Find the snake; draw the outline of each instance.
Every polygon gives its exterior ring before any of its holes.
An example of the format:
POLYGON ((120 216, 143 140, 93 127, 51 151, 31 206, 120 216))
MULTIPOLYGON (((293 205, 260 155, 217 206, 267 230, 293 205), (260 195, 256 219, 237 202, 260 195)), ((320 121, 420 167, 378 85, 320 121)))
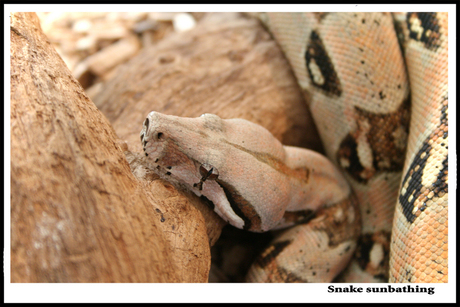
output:
POLYGON ((211 206, 218 215, 235 227, 256 232, 275 230, 277 235, 253 263, 246 276, 247 282, 448 282, 448 276, 448 45, 448 13, 408 13, 362 12, 358 13, 261 13, 257 15, 284 52, 307 102, 325 150, 325 157, 311 150, 283 145, 264 128, 243 119, 223 119, 213 114, 204 114, 197 118, 176 117, 152 111, 144 121, 140 135, 141 143, 154 171, 164 179, 193 192, 211 206))

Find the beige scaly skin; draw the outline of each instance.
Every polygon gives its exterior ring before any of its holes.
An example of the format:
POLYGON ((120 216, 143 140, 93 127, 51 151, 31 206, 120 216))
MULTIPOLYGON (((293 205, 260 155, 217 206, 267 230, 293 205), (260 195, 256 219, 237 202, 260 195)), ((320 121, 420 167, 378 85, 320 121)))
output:
POLYGON ((145 152, 152 159, 154 168, 164 178, 191 190, 209 201, 219 215, 234 226, 254 231, 262 231, 299 224, 285 231, 263 252, 248 274, 248 281, 265 282, 330 282, 347 265, 356 245, 356 239, 360 231, 359 216, 363 216, 362 231, 355 257, 339 279, 350 282, 371 282, 388 281, 389 265, 391 274, 390 281, 447 281, 447 77, 447 15, 410 14, 407 23, 403 15, 396 15, 399 22, 394 24, 392 15, 387 13, 270 13, 261 17, 283 49, 305 94, 329 158, 341 169, 357 195, 360 211, 342 175, 325 159, 312 151, 283 146, 263 128, 243 120, 222 120, 213 114, 194 119, 174 117, 151 112, 145 121, 141 136, 145 152), (395 25, 406 37, 403 45, 406 49, 408 79, 404 58, 399 45, 395 25), (391 261, 388 261, 391 235, 391 261))
POLYGON ((448 26, 447 13, 414 13, 410 14, 396 14, 395 18, 404 35, 404 43, 405 57, 410 79, 413 106, 408 145, 401 186, 399 192, 393 224, 390 259, 390 282, 448 282, 448 264, 447 260, 448 248, 448 175, 448 66, 448 26))
POLYGON ((390 281, 447 281, 447 36, 447 14, 396 14, 397 24, 390 13, 269 13, 261 17, 283 49, 305 94, 328 156, 341 168, 358 196, 363 222, 363 230, 356 256, 339 280, 350 282, 371 282, 388 281, 390 271, 390 281), (404 57, 398 44, 398 34, 404 35, 404 57), (391 234, 391 261, 388 260, 391 234), (428 256, 419 255, 428 252, 428 256))

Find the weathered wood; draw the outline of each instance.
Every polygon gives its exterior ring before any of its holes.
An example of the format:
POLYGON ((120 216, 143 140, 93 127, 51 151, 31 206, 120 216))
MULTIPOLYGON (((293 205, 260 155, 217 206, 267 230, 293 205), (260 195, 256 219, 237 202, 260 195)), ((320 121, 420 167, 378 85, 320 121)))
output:
POLYGON ((206 14, 194 29, 184 32, 171 34, 155 45, 145 48, 137 55, 118 69, 110 80, 103 85, 93 99, 95 103, 111 122, 118 135, 127 142, 131 151, 142 152, 138 135, 146 115, 153 110, 168 114, 183 116, 196 117, 204 113, 214 113, 223 118, 244 118, 264 126, 285 144, 321 150, 321 144, 306 104, 292 72, 280 49, 258 22, 254 19, 231 13, 206 14))
POLYGON ((11 192, 11 282, 207 282, 210 263, 209 239, 201 211, 193 206, 186 197, 171 191, 169 186, 157 181, 153 189, 134 177, 115 133, 108 121, 90 100, 42 33, 35 13, 13 13, 11 17, 11 192), (172 202, 185 214, 171 217, 163 203, 172 202), (165 233, 165 223, 171 229, 165 233))
POLYGON ((141 46, 139 39, 133 35, 122 39, 113 44, 106 47, 94 54, 90 56, 86 59, 89 69, 93 71, 96 75, 103 75, 118 64, 122 63, 137 53, 141 46))

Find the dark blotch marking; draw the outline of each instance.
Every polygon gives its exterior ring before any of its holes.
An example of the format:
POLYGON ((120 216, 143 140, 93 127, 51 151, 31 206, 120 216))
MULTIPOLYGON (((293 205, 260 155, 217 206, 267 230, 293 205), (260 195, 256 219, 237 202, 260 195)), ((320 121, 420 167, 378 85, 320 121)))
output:
POLYGON ((368 265, 370 261, 370 253, 374 244, 381 244, 384 248, 384 257, 381 262, 378 268, 371 272, 375 278, 379 279, 383 282, 388 282, 389 252, 389 245, 390 233, 384 232, 378 232, 374 234, 363 234, 359 239, 357 248, 355 252, 354 257, 362 270, 365 271, 368 269, 368 265))
POLYGON ((408 282, 411 282, 411 280, 413 276, 413 274, 409 271, 411 270, 406 270, 406 278, 408 282))
POLYGON ((299 211, 295 211, 289 212, 290 211, 285 211, 283 218, 287 223, 302 224, 308 223, 315 216, 314 211, 310 210, 303 210, 299 211))
POLYGON ((194 182, 193 187, 197 188, 201 191, 202 189, 203 181, 199 181, 201 182, 195 183, 194 182))
POLYGON ((442 163, 442 168, 439 172, 437 176, 437 179, 433 185, 434 189, 433 189, 435 196, 435 197, 439 197, 441 192, 449 193, 448 192, 447 178, 448 176, 448 157, 446 156, 442 163))
POLYGON ((362 183, 366 183, 379 172, 394 172, 401 171, 404 163, 405 151, 405 147, 402 148, 396 144, 406 144, 409 129, 410 113, 410 95, 395 112, 384 114, 375 114, 355 106, 357 130, 349 133, 342 141, 336 155, 337 160, 347 172, 351 176, 357 181, 362 183), (366 136, 366 140, 372 150, 373 160, 372 168, 368 169, 363 166, 359 158, 357 149, 358 145, 357 140, 363 132, 366 136), (399 129, 402 129, 405 133, 399 136, 405 139, 396 139, 393 133, 399 129), (365 126, 370 127, 368 130, 364 130, 365 126), (368 125, 362 125, 365 121, 368 125))
POLYGON ((341 96, 342 90, 341 84, 333 65, 331 60, 326 51, 326 49, 319 35, 316 31, 312 31, 305 55, 306 65, 309 75, 313 85, 325 91, 326 93, 337 96, 341 96), (324 79, 323 84, 315 83, 314 75, 310 68, 310 65, 313 60, 316 63, 320 70, 321 74, 324 79))
POLYGON ((353 135, 349 134, 342 140, 337 155, 337 159, 340 163, 341 159, 346 159, 348 166, 342 166, 353 178, 359 182, 365 183, 368 179, 360 175, 365 171, 364 165, 362 165, 358 156, 357 147, 357 143, 353 135))
POLYGON ((427 161, 429 157, 429 153, 432 148, 430 144, 429 146, 430 135, 424 142, 421 148, 417 153, 410 167, 410 171, 406 173, 403 182, 403 187, 408 180, 408 187, 405 193, 400 192, 399 201, 403 209, 403 213, 409 223, 411 223, 415 220, 416 216, 412 213, 414 204, 417 199, 420 195, 422 186, 423 188, 422 181, 423 171, 425 167, 427 161), (416 166, 419 166, 418 170, 414 171, 416 166), (412 194, 412 201, 408 201, 412 194), (423 153, 426 155, 422 158, 423 153))
MULTIPOLYGON (((287 270, 281 267, 278 267, 276 273, 279 277, 274 280, 274 282, 280 282, 280 280, 281 280, 286 283, 306 283, 309 281, 306 279, 302 278, 298 276, 294 273, 287 270)), ((268 282, 271 282, 271 280, 268 280, 268 282)))
POLYGON ((243 229, 248 230, 260 230, 261 226, 261 219, 260 217, 254 208, 232 185, 225 182, 219 179, 215 180, 223 190, 230 204, 232 209, 244 222, 243 229))
POLYGON ((349 240, 357 240, 361 232, 360 211, 358 206, 358 202, 354 194, 350 194, 347 198, 331 206, 320 208, 315 215, 322 218, 313 218, 308 225, 314 230, 323 232, 329 237, 328 246, 333 247, 349 240), (340 210, 341 219, 335 218, 340 210), (350 223, 351 214, 353 214, 353 222, 350 223))
POLYGON ((423 212, 427 207, 427 205, 428 204, 424 203, 423 204, 420 208, 419 210, 423 212))
POLYGON ((284 241, 280 241, 269 245, 265 250, 256 260, 255 264, 256 264, 263 268, 275 261, 277 256, 293 241, 290 240, 286 240, 284 241))
MULTIPOLYGON (((432 148, 429 142, 433 137, 434 135, 438 135, 440 129, 436 129, 433 133, 426 138, 421 147, 415 156, 409 168, 409 170, 405 175, 401 187, 407 187, 404 194, 402 188, 399 197, 399 202, 402 207, 404 216, 409 223, 413 223, 416 217, 412 212, 414 208, 414 204, 421 195, 421 190, 423 186, 422 181, 423 173, 432 148), (409 199, 412 195, 412 199, 410 202, 409 199)), ((446 156, 442 163, 442 168, 439 172, 436 180, 429 189, 434 192, 432 198, 422 195, 422 199, 419 200, 424 203, 422 207, 424 211, 427 206, 427 202, 434 198, 440 197, 440 194, 447 193, 448 191, 447 179, 448 169, 448 157, 446 156)), ((444 124, 445 129, 444 133, 447 134, 447 97, 444 105, 441 110, 440 126, 444 124)))
POLYGON ((436 12, 432 12, 420 13, 409 12, 406 19, 409 32, 409 38, 418 41, 422 42, 427 49, 434 51, 436 51, 440 45, 440 39, 441 37, 439 21, 436 16, 436 12), (421 35, 419 29, 412 29, 412 25, 418 20, 420 25, 416 27, 422 27, 422 32, 421 35))

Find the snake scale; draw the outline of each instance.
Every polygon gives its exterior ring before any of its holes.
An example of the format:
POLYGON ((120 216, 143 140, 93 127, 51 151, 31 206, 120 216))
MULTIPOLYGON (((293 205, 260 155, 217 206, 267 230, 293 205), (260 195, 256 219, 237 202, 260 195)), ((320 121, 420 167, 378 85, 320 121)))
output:
POLYGON ((144 121, 141 138, 145 154, 149 157, 156 172, 166 179, 192 191, 212 206, 221 217, 236 227, 258 232, 284 228, 256 260, 248 272, 247 282, 448 282, 447 252, 448 146, 447 13, 265 13, 258 16, 279 44, 290 64, 307 101, 329 160, 312 151, 282 145, 264 128, 241 119, 222 119, 215 115, 205 114, 198 118, 184 118, 151 112, 144 121))

